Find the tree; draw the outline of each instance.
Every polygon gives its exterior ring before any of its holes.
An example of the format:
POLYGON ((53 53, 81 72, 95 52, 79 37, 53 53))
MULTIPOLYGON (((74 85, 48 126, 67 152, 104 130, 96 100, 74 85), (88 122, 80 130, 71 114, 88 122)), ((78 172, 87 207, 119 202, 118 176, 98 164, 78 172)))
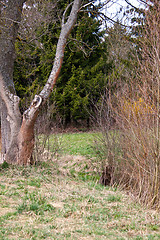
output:
MULTIPOLYGON (((81 120, 88 120, 89 116, 89 111, 93 110, 95 103, 99 101, 108 81, 111 83, 111 79, 108 80, 108 74, 122 72, 122 66, 127 65, 128 50, 126 50, 129 44, 123 38, 127 32, 120 22, 114 23, 113 28, 109 28, 107 32, 108 38, 104 36, 105 31, 101 27, 102 22, 99 19, 96 11, 101 9, 101 5, 95 8, 89 4, 86 11, 79 12, 77 23, 69 37, 65 51, 64 62, 55 89, 51 95, 49 103, 56 102, 56 108, 61 117, 64 126, 74 123, 81 122, 81 120), (120 70, 112 71, 118 68, 118 63, 120 70), (106 38, 106 44, 103 43, 106 38)), ((22 23, 16 43, 16 58, 14 72, 14 81, 17 94, 21 97, 20 109, 24 111, 29 105, 32 96, 43 88, 44 83, 52 68, 52 59, 54 59, 57 41, 60 29, 60 21, 57 21, 58 16, 55 5, 51 0, 37 1, 36 5, 29 1, 27 7, 25 7, 25 14, 22 19, 22 23), (52 13, 49 12, 52 8, 52 13), (46 17, 46 12, 48 13, 46 17)), ((57 3, 61 8, 65 9, 69 1, 62 0, 57 3)), ((124 71, 128 73, 128 68, 123 67, 124 71)), ((129 35, 125 37, 130 38, 129 35)))
POLYGON ((10 163, 21 164, 26 165, 30 163, 31 155, 33 150, 34 144, 34 125, 41 107, 47 100, 54 86, 59 75, 63 60, 65 47, 68 36, 72 29, 75 23, 77 18, 77 14, 80 6, 81 0, 73 0, 72 7, 70 13, 66 20, 67 11, 71 5, 70 3, 64 12, 62 20, 62 26, 61 31, 57 45, 55 60, 53 66, 52 70, 48 79, 43 89, 40 94, 35 96, 29 108, 24 112, 22 118, 19 109, 19 97, 16 95, 13 80, 13 72, 15 52, 15 41, 17 36, 19 24, 21 19, 23 5, 26 0, 3 0, 1 3, 1 22, 0 43, 1 47, 0 52, 0 85, 1 107, 1 120, 2 142, 2 160, 5 160, 10 163))
POLYGON ((75 27, 72 33, 71 37, 72 37, 66 48, 66 52, 62 69, 59 79, 58 79, 55 91, 55 99, 57 107, 62 117, 64 124, 81 122, 81 120, 88 120, 89 116, 89 111, 91 107, 91 99, 95 98, 95 96, 100 98, 101 93, 104 86, 104 68, 106 68, 106 62, 102 60, 104 60, 104 49, 102 39, 104 35, 104 31, 100 30, 101 23, 94 18, 89 17, 87 13, 79 15, 79 25, 75 27), (102 71, 102 78, 99 76, 102 71))
MULTIPOLYGON (((89 99, 94 92, 99 91, 96 95, 100 95, 100 87, 95 91, 93 85, 95 81, 95 77, 103 67, 92 74, 92 69, 103 57, 104 48, 102 46, 102 40, 104 33, 101 28, 101 22, 95 17, 90 17, 92 9, 89 7, 87 12, 83 11, 79 12, 77 23, 69 37, 65 51, 64 60, 60 75, 57 81, 55 90, 51 95, 50 102, 56 102, 57 110, 60 114, 64 125, 68 123, 75 122, 80 119, 87 119, 88 115, 89 99)), ((45 77, 50 73, 52 66, 52 59, 54 59, 55 51, 55 47, 57 43, 57 37, 60 23, 58 21, 56 25, 52 24, 52 18, 44 28, 43 24, 39 26, 34 35, 38 35, 36 41, 32 42, 26 38, 23 38, 22 33, 16 42, 16 49, 17 55, 14 72, 14 78, 16 90, 21 98, 21 107, 26 109, 26 103, 30 102, 30 94, 35 92, 43 86, 45 77)), ((97 84, 101 82, 99 78, 97 84)), ((104 60, 104 65, 106 64, 104 60)))

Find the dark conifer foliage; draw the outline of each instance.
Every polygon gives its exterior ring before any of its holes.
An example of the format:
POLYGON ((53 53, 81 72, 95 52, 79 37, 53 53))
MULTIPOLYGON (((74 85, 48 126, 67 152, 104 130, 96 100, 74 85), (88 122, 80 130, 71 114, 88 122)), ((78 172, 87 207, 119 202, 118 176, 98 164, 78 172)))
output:
MULTIPOLYGON (((87 10, 81 10, 78 17, 78 22, 68 39, 68 43, 65 52, 62 70, 54 91, 50 99, 51 102, 55 101, 56 103, 57 109, 62 117, 64 123, 75 121, 82 119, 88 119, 89 115, 89 110, 95 102, 99 100, 106 84, 106 75, 111 70, 112 63, 107 63, 106 45, 103 41, 105 32, 101 28, 101 23, 93 13, 93 5, 88 5, 87 10)), ((15 62, 14 75, 14 79, 17 92, 21 99, 21 107, 23 111, 26 108, 30 101, 30 96, 40 91, 44 84, 50 73, 55 55, 56 46, 60 30, 60 16, 70 1, 59 1, 56 6, 52 1, 44 1, 46 2, 41 2, 36 6, 30 4, 30 6, 24 10, 24 25, 21 30, 17 39, 16 46, 17 57, 15 62), (30 29, 25 24, 25 16, 27 18, 34 17, 33 12, 35 16, 35 22, 30 20, 30 29), (46 16, 45 12, 49 5, 54 10, 46 16), (40 19, 37 16, 44 14, 44 18, 40 19), (57 12, 55 9, 61 9, 57 12), (26 35, 26 30, 29 33, 26 35)), ((89 2, 84 0, 84 4, 89 2)))

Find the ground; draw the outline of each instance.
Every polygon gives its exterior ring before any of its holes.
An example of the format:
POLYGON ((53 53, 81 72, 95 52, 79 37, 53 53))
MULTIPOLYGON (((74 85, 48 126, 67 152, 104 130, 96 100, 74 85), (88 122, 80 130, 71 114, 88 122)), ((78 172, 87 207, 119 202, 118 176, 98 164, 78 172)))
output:
POLYGON ((111 239, 133 239, 137 240, 144 239, 160 239, 160 216, 157 211, 145 208, 130 194, 123 191, 118 187, 105 187, 99 184, 99 178, 95 171, 93 158, 77 155, 53 155, 46 152, 42 155, 42 159, 34 166, 22 167, 2 165, 0 169, 0 239, 6 240, 9 239, 53 239, 57 240, 70 239, 98 240, 111 239))

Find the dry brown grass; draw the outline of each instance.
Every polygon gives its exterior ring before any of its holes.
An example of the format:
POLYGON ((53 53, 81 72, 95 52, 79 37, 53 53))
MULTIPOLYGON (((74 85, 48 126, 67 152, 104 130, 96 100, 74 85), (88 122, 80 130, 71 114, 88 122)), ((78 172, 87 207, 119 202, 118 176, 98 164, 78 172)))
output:
POLYGON ((107 188, 98 184, 97 180, 89 179, 82 177, 80 173, 89 174, 86 169, 82 168, 91 161, 83 157, 75 156, 68 156, 59 159, 55 159, 49 162, 42 163, 37 168, 36 166, 23 168, 17 167, 12 167, 0 171, 0 200, 2 212, 0 210, 0 239, 79 239, 126 239, 158 239, 160 236, 160 220, 156 211, 144 209, 141 205, 137 204, 132 196, 127 195, 123 192, 113 188, 107 188), (70 171, 74 166, 75 170, 74 174, 70 171))

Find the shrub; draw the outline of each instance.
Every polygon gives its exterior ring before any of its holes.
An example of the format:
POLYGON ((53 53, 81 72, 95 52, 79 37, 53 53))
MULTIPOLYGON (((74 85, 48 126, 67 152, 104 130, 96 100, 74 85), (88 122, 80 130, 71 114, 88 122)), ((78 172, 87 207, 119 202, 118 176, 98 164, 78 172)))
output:
MULTIPOLYGON (((101 127, 103 137, 100 143, 105 162, 112 175, 111 184, 121 184, 138 196, 142 202, 151 207, 160 208, 160 71, 159 73, 160 65, 159 51, 160 47, 160 30, 159 26, 160 20, 160 2, 157 0, 145 11, 145 23, 141 32, 139 40, 139 55, 137 57, 138 67, 135 71, 137 74, 130 78, 127 83, 120 88, 114 96, 110 97, 110 101, 106 100, 105 105, 103 103, 103 123, 101 127), (113 130, 109 126, 108 115, 116 120, 115 130, 116 136, 112 134, 113 130), (109 115, 104 114, 109 113, 109 115)), ((105 166, 103 161, 103 167, 105 166)))

